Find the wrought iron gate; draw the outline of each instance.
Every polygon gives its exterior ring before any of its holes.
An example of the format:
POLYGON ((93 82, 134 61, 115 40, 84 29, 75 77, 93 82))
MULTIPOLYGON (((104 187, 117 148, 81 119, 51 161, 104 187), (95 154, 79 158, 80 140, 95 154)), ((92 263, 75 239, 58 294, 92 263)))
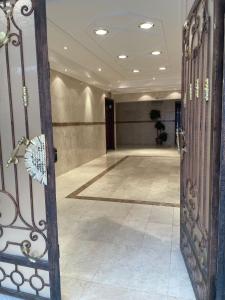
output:
POLYGON ((220 275, 217 269, 218 248, 217 248, 219 237, 218 232, 219 192, 220 149, 221 139, 222 83, 222 73, 220 62, 223 55, 223 44, 217 38, 223 30, 224 22, 222 15, 224 7, 223 1, 196 0, 194 5, 185 24, 183 32, 183 106, 182 111, 183 129, 180 133, 182 147, 181 152, 182 159, 181 178, 181 248, 193 285, 198 300, 216 300, 216 280, 220 275))
POLYGON ((0 140, 0 292, 25 299, 61 299, 60 292, 59 257, 57 229, 55 188, 54 160, 51 115, 51 108, 49 86, 49 70, 47 44, 45 0, 0 0, 0 7, 0 140))

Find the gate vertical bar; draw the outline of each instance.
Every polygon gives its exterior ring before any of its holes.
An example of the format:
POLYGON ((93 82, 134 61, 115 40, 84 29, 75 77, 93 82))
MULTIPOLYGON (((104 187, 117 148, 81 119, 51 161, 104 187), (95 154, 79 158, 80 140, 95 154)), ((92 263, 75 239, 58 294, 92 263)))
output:
POLYGON ((48 239, 50 273, 51 297, 52 300, 61 300, 60 278, 59 257, 58 232, 57 225, 56 193, 55 178, 55 174, 53 142, 52 116, 51 112, 50 77, 50 71, 48 57, 47 27, 46 4, 46 0, 33 0, 35 19, 36 42, 37 50, 37 55, 38 77, 39 87, 40 107, 41 117, 42 133, 44 133, 48 142, 48 147, 47 152, 49 166, 48 179, 48 184, 45 189, 46 201, 46 208, 48 224, 48 233, 49 241, 48 239))

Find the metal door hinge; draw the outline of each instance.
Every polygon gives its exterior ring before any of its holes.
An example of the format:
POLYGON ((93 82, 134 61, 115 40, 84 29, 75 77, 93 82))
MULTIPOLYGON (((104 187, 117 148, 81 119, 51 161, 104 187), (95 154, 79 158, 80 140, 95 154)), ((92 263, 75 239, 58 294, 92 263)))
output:
POLYGON ((23 93, 22 98, 23 100, 23 104, 26 108, 29 104, 29 99, 28 88, 25 86, 23 86, 23 93))
POLYGON ((196 79, 195 86, 195 92, 196 98, 199 98, 199 79, 196 79))
POLYGON ((193 94, 193 87, 192 83, 190 83, 189 90, 189 100, 192 100, 193 94))
POLYGON ((209 100, 209 78, 206 78, 204 85, 204 100, 208 102, 209 100))

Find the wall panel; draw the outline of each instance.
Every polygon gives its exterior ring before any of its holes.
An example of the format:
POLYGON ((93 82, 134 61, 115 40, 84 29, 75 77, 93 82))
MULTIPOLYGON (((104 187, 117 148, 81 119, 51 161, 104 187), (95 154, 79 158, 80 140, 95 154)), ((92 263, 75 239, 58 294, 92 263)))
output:
POLYGON ((55 146, 58 151, 58 161, 56 165, 56 174, 60 175, 68 171, 101 155, 105 154, 106 150, 105 125, 105 92, 97 88, 88 85, 80 81, 52 70, 51 75, 51 83, 52 105, 53 117, 54 139, 55 146))

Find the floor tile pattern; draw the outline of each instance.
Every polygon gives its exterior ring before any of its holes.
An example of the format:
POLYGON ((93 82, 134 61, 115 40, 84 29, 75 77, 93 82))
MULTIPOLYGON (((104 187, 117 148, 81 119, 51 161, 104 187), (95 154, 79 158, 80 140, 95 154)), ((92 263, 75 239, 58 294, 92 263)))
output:
MULTIPOLYGON (((159 156, 151 161, 139 158, 129 162, 129 174, 137 188, 141 185, 140 192, 147 196, 149 190, 149 181, 140 180, 141 172, 138 172, 135 184, 135 173, 139 166, 144 165, 147 170, 153 168, 152 162, 156 165, 154 183, 160 190, 163 184, 168 184, 168 174, 162 175, 163 169, 162 157, 168 156, 177 157, 177 152, 170 149, 136 149, 128 150, 124 149, 107 155, 82 166, 57 178, 58 216, 61 260, 62 292, 62 300, 194 300, 195 298, 179 247, 179 208, 136 204, 76 200, 65 197, 83 185, 126 155, 148 156, 153 155, 159 156), (161 173, 157 177, 157 171, 160 164, 161 173)), ((98 192, 105 193, 112 193, 114 189, 110 190, 110 179, 115 188, 116 182, 120 184, 126 178, 125 174, 117 181, 116 176, 111 174, 109 178, 98 192)), ((173 169, 169 176, 174 178, 178 176, 176 159, 168 159, 164 161, 167 169, 173 169)), ((10 300, 12 299, 1 295, 0 300, 10 300)), ((124 191, 124 195, 131 187, 127 185, 124 191)), ((179 189, 175 184, 177 178, 174 182, 174 189, 179 189)))
POLYGON ((84 186, 71 194, 69 197, 80 199, 105 200, 117 202, 126 202, 147 203, 171 206, 179 206, 179 157, 158 157, 136 156, 130 156, 118 162, 113 169, 111 167, 107 173, 103 172, 104 175, 96 176, 96 179, 89 184, 84 186))
MULTIPOLYGON (((126 155, 140 155, 148 156, 152 150, 136 150, 111 153, 58 178, 63 190, 59 189, 58 198, 60 243, 61 247, 61 263, 63 300, 146 300, 194 300, 195 298, 179 247, 179 208, 138 204, 91 201, 63 198, 74 190, 74 183, 79 189, 79 184, 84 184, 81 179, 85 169, 87 178, 86 182, 91 179, 90 173, 95 176, 126 155)), ((95 192, 111 196, 113 189, 109 190, 111 183, 115 188, 116 183, 120 184, 126 177, 124 173, 118 180, 111 173, 106 181, 103 176, 104 184, 95 192)), ((167 182, 168 173, 162 175, 164 159, 157 157, 151 160, 157 167, 161 164, 159 175, 155 169, 154 185, 157 185, 157 176, 159 181, 158 187, 167 182)), ((169 177, 178 177, 178 164, 176 159, 165 158, 166 169, 172 170, 169 177)), ((128 163, 129 174, 135 174, 138 165, 146 165, 146 160, 138 157, 128 163)), ((140 189, 146 195, 150 184, 146 181, 140 189)), ((142 173, 138 171, 136 186, 140 184, 139 177, 142 173)), ((176 157, 175 151, 170 151, 171 156, 176 157)), ((148 169, 152 167, 147 156, 148 169)), ((157 156, 164 156, 161 154, 154 150, 157 156)), ((123 172, 122 167, 119 172, 123 172)), ((113 169, 118 175, 117 170, 113 169)), ((126 190, 131 188, 127 186, 126 190)))

